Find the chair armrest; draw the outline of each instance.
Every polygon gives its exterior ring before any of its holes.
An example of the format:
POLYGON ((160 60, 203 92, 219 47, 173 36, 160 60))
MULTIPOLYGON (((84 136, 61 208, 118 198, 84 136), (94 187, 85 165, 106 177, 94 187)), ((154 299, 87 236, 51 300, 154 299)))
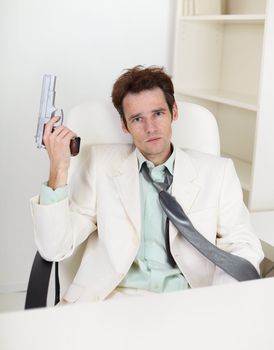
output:
MULTIPOLYGON (((25 304, 25 309, 29 309, 34 308, 43 307, 47 306, 47 300, 48 290, 50 278, 53 262, 47 261, 41 257, 40 253, 37 250, 33 263, 29 280, 28 285, 25 304)), ((55 266, 55 305, 59 302, 60 298, 60 288, 58 274, 58 264, 56 261, 55 266)))

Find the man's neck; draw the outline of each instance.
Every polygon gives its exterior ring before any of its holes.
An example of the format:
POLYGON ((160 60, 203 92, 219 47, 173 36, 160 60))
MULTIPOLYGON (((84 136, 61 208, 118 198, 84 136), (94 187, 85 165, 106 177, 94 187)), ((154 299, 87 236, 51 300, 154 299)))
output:
POLYGON ((170 148, 168 152, 165 153, 167 154, 160 154, 153 155, 145 154, 138 149, 139 151, 144 157, 145 158, 150 161, 156 166, 160 165, 164 163, 168 160, 171 155, 173 151, 173 146, 174 145, 170 144, 170 148))

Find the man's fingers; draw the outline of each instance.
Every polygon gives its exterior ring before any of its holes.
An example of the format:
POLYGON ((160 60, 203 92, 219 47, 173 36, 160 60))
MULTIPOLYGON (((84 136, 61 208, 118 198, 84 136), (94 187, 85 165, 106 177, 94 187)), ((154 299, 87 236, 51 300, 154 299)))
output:
MULTIPOLYGON (((56 141, 59 142, 67 142, 71 140, 72 138, 76 136, 74 132, 67 128, 65 128, 59 131, 61 132, 56 131, 56 141)), ((55 131, 54 132, 55 134, 55 131)))
POLYGON ((68 129, 65 126, 61 125, 57 127, 52 130, 50 136, 51 138, 55 138, 62 133, 68 129))
POLYGON ((62 125, 63 126, 60 126, 54 129, 55 130, 51 133, 50 137, 58 139, 61 139, 69 133, 72 133, 73 136, 76 136, 73 131, 66 127, 62 125))
POLYGON ((50 145, 59 144, 68 145, 71 139, 77 135, 72 131, 64 126, 59 126, 51 133, 45 141, 46 141, 45 144, 49 143, 50 145))
POLYGON ((62 117, 58 116, 56 116, 52 117, 45 125, 44 130, 44 136, 47 137, 48 137, 49 134, 51 134, 55 123, 57 123, 60 119, 62 117))

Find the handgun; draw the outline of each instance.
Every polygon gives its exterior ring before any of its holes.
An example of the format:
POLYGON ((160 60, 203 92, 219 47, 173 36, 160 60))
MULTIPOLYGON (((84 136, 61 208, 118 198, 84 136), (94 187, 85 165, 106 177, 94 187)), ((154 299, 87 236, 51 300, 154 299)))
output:
MULTIPOLYGON (((43 141, 44 126, 52 117, 56 116, 60 116, 60 120, 56 123, 55 122, 54 129, 58 126, 63 124, 63 110, 55 107, 55 94, 56 75, 46 74, 43 77, 42 89, 40 103, 39 116, 38 120, 36 136, 35 135, 36 144, 37 148, 45 148, 43 141)), ((79 152, 80 148, 80 144, 81 138, 77 136, 70 140, 70 151, 72 156, 76 156, 79 152)))

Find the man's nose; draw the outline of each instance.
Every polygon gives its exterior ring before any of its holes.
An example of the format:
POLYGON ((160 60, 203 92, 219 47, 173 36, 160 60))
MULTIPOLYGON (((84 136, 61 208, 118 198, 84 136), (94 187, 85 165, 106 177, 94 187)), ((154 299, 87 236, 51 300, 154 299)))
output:
POLYGON ((150 118, 149 118, 145 121, 144 126, 144 128, 146 133, 149 134, 153 133, 156 129, 155 122, 150 118))

